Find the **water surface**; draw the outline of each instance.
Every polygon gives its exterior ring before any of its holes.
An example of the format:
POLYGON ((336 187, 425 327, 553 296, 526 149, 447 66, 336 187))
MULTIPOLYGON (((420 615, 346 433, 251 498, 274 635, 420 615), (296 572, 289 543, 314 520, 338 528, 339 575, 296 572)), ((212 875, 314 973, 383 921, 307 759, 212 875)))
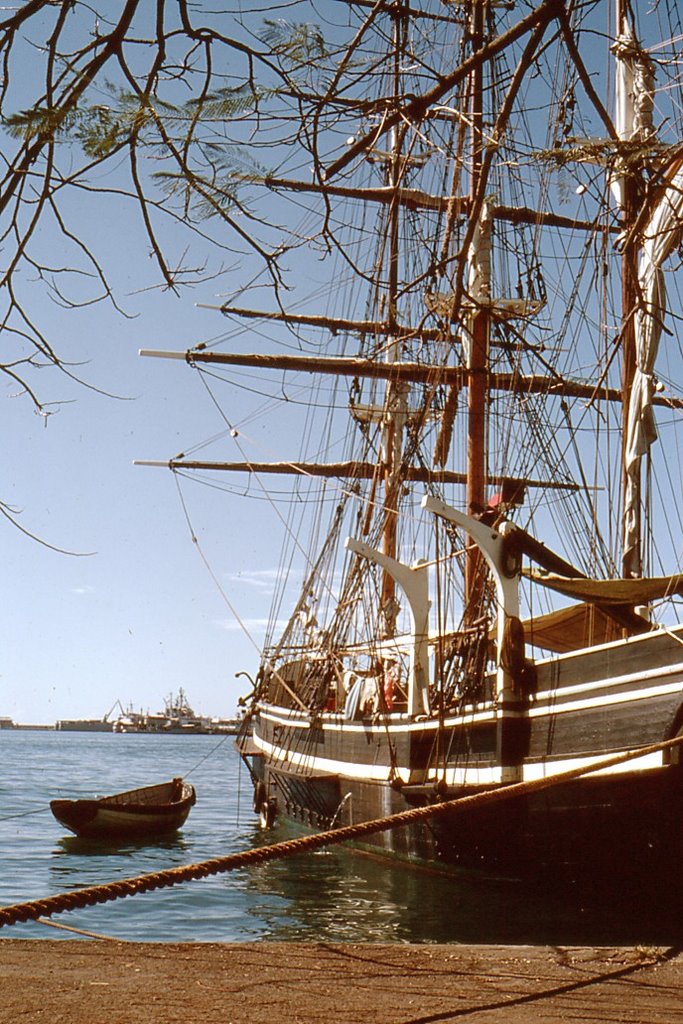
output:
MULTIPOLYGON (((542 892, 509 881, 425 870, 339 847, 55 916, 57 922, 113 937, 144 941, 298 941, 670 944, 680 940, 683 930, 677 914, 665 921, 639 906, 634 893, 593 908, 565 893, 542 892)), ((0 906, 221 856, 292 836, 287 825, 279 824, 267 834, 261 831, 251 808, 251 784, 230 737, 129 735, 43 731, 0 731, 0 906), (178 775, 186 776, 197 788, 198 800, 181 832, 155 844, 130 842, 115 846, 75 838, 63 829, 48 810, 52 798, 102 795, 160 781, 178 775)), ((33 922, 0 929, 0 938, 74 938, 70 934, 33 922)))

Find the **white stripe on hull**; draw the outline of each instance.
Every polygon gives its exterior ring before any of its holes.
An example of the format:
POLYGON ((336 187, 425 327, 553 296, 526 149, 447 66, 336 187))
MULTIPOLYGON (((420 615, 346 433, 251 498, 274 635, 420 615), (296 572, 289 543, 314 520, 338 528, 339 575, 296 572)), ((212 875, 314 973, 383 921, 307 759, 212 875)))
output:
MULTIPOLYGON (((300 711, 293 711, 289 716, 286 709, 273 710, 268 706, 259 706, 259 713, 263 718, 275 724, 284 726, 288 728, 297 727, 307 730, 311 727, 310 718, 301 716, 300 711)), ((439 728, 439 723, 436 719, 419 721, 403 720, 406 716, 389 716, 380 723, 383 733, 388 726, 392 733, 400 734, 439 728)), ((496 709, 491 704, 479 711, 454 716, 445 720, 445 726, 469 726, 496 720, 496 709)), ((368 724, 359 721, 351 722, 329 713, 324 713, 322 723, 323 730, 333 732, 354 732, 360 734, 367 734, 368 724)))
MULTIPOLYGON (((680 689, 683 684, 683 662, 670 666, 632 673, 626 675, 609 677, 601 680, 594 680, 578 684, 559 686, 554 689, 539 691, 534 698, 538 701, 551 701, 560 696, 569 696, 582 693, 586 693, 605 688, 621 688, 674 675, 679 677, 678 682, 668 685, 680 689)), ((646 687, 644 692, 650 692, 646 687)))
MULTIPOLYGON (((448 768, 445 772, 441 771, 430 772, 428 781, 443 780, 448 786, 489 786, 500 782, 500 769, 466 765, 461 767, 448 768)), ((605 754, 589 757, 578 757, 552 761, 524 764, 521 781, 528 782, 550 777, 576 768, 589 766, 603 760, 605 754)), ((600 775, 615 775, 646 771, 661 768, 664 762, 661 753, 653 754, 591 773, 585 777, 596 777, 600 775)), ((615 756, 626 751, 614 751, 615 756)))
MULTIPOLYGON (((567 692, 561 688, 554 693, 547 691, 533 698, 526 712, 512 713, 508 717, 546 718, 558 715, 606 708, 649 699, 680 694, 683 701, 683 677, 672 682, 643 688, 594 696, 584 700, 559 702, 558 698, 567 692)), ((443 728, 467 728, 476 724, 495 723, 498 717, 496 709, 492 706, 478 712, 445 718, 443 728)), ((441 728, 436 719, 417 722, 395 722, 390 716, 380 724, 382 731, 389 730, 393 735, 441 728)), ((310 719, 298 717, 288 717, 279 710, 275 712, 261 709, 260 713, 267 721, 290 728, 296 727, 308 730, 310 726, 310 719)), ((322 723, 323 730, 333 732, 347 732, 366 733, 369 725, 362 723, 340 722, 325 716, 322 723)), ((572 687, 573 692, 587 691, 598 684, 586 684, 584 688, 572 687)), ((683 673, 683 666, 676 666, 675 674, 683 673)), ((659 675, 674 674, 672 670, 659 675)), ((656 673, 651 673, 650 678, 656 678, 656 673)))
MULTIPOLYGON (((392 776, 390 767, 355 763, 297 753, 280 748, 266 742, 254 735, 254 743, 284 771, 290 768, 305 768, 308 772, 325 773, 376 782, 389 782, 392 776)), ((496 765, 470 765, 430 771, 427 782, 435 782, 442 779, 448 786, 486 786, 499 785, 502 780, 501 767, 496 765)), ((576 768, 589 766, 604 759, 605 753, 588 757, 578 757, 524 764, 522 780, 526 782, 549 777, 576 768)), ((665 763, 661 751, 592 773, 588 777, 624 774, 660 769, 665 763)), ((393 773, 407 783, 411 772, 405 767, 398 766, 393 773)), ((611 755, 618 756, 627 750, 611 751, 611 755)))
MULTIPOLYGON (((605 758, 605 754, 588 757, 577 757, 554 761, 525 764, 523 771, 523 781, 531 781, 552 776, 561 772, 594 764, 605 758)), ((622 764, 616 765, 590 773, 590 777, 623 774, 659 769, 666 763, 661 751, 630 760, 622 764)), ((628 752, 624 750, 614 752, 608 756, 617 756, 628 752)))
POLYGON ((636 691, 630 691, 595 696, 586 700, 552 704, 540 707, 533 702, 527 711, 529 718, 545 717, 612 706, 621 705, 632 702, 639 702, 650 698, 678 694, 683 698, 683 679, 676 682, 659 686, 653 686, 636 691))
MULTIPOLYGON (((529 713, 535 717, 550 713, 560 713, 645 699, 650 696, 670 695, 680 692, 683 698, 683 661, 672 665, 577 683, 543 690, 534 695, 529 713), (609 689, 613 692, 582 701, 559 702, 564 697, 590 694, 601 689, 609 689), (642 684, 659 679, 663 681, 660 685, 646 686, 642 684), (664 683, 663 679, 676 677, 673 681, 664 683)), ((496 711, 491 701, 484 704, 466 706, 460 714, 450 716, 446 721, 446 725, 472 725, 496 720, 496 711)), ((291 725, 293 721, 302 728, 310 728, 310 717, 302 717, 300 710, 280 708, 275 711, 267 706, 260 711, 271 721, 284 725, 291 725)), ((387 716, 390 729, 398 733, 439 727, 436 720, 414 723, 405 714, 387 716)), ((323 717, 323 729, 335 731, 365 731, 367 727, 365 723, 342 720, 341 713, 334 714, 326 713, 323 717)), ((618 641, 602 646, 607 650, 621 644, 647 641, 653 634, 626 641, 618 641)), ((581 654, 572 653, 554 658, 550 663, 557 665, 568 660, 580 658, 581 654)), ((593 654, 601 648, 591 648, 589 653, 593 654)), ((549 662, 538 662, 540 669, 549 662)))
MULTIPOLYGON (((380 782, 391 780, 391 767, 386 765, 355 764, 343 761, 303 754, 273 745, 254 734, 253 738, 254 744, 273 760, 283 770, 292 767, 304 768, 310 772, 327 773, 333 775, 343 775, 354 778, 380 782)), ((408 769, 400 768, 394 774, 398 774, 403 781, 408 781, 409 775, 408 769)))

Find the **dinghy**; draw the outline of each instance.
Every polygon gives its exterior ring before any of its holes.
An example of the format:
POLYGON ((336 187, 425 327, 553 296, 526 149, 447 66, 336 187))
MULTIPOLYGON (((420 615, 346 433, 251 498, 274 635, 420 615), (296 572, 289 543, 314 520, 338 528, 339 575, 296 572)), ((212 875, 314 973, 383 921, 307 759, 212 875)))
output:
POLYGON ((50 802, 52 813, 59 822, 78 836, 97 838, 137 837, 154 838, 177 830, 184 824, 196 799, 195 788, 178 777, 170 781, 109 796, 89 799, 57 799, 50 802))

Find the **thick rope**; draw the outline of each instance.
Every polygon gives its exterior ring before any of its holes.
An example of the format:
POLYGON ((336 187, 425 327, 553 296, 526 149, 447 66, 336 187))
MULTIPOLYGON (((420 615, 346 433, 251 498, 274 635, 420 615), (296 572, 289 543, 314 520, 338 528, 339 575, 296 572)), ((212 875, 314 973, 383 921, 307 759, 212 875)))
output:
POLYGON ((634 759, 683 745, 683 734, 672 739, 636 749, 541 779, 507 785, 481 793, 407 810, 382 818, 363 822, 189 865, 164 870, 136 877, 83 888, 33 901, 0 908, 0 927, 36 919, 182 883, 304 853, 435 818, 464 812, 553 787, 634 759))

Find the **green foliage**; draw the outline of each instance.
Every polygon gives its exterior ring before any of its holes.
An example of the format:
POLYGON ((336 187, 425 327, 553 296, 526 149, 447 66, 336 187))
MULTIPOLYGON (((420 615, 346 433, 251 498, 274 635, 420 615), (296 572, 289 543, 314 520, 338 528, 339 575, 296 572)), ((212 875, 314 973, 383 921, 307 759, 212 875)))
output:
POLYGON ((199 99, 189 101, 183 109, 185 117, 204 122, 211 120, 218 121, 229 121, 253 110, 257 103, 268 99, 277 94, 272 90, 260 89, 256 91, 247 85, 247 83, 235 88, 225 88, 214 91, 199 99))
POLYGON ((12 136, 28 141, 37 137, 78 143, 90 158, 104 159, 132 137, 157 162, 172 157, 164 136, 182 151, 191 139, 191 149, 184 155, 191 164, 181 169, 173 160, 173 169, 158 170, 151 176, 168 199, 179 199, 186 208, 190 205, 201 220, 235 206, 239 185, 265 178, 267 172, 254 159, 247 148, 232 140, 227 144, 219 128, 251 113, 260 102, 277 94, 273 91, 262 90, 257 93, 246 84, 233 88, 223 88, 177 107, 156 97, 141 98, 139 94, 106 84, 111 103, 83 104, 69 111, 39 106, 18 112, 5 120, 5 127, 12 136), (208 142, 201 128, 210 125, 212 137, 208 142))
POLYGON ((74 122, 78 115, 73 110, 69 111, 55 107, 49 108, 42 105, 37 106, 18 112, 4 119, 3 124, 9 135, 29 141, 39 137, 48 138, 55 137, 60 133, 68 133, 73 127, 74 122))
POLYGON ((159 128, 161 124, 168 137, 181 144, 191 131, 194 143, 202 144, 196 137, 198 127, 211 122, 229 122, 253 110, 257 102, 274 94, 266 90, 256 93, 246 86, 215 91, 199 100, 194 99, 179 107, 156 98, 141 98, 139 94, 107 85, 111 99, 109 104, 85 104, 68 111, 40 106, 21 111, 5 119, 4 126, 11 136, 29 141, 35 137, 78 142, 88 156, 103 159, 129 138, 135 137, 139 144, 154 145, 161 143, 159 128))
POLYGON ((211 175, 194 173, 190 176, 179 171, 157 171, 153 177, 168 198, 180 198, 183 203, 191 203, 195 215, 200 219, 206 219, 236 206, 239 187, 250 182, 261 181, 266 177, 266 170, 255 161, 247 148, 234 145, 227 150, 219 144, 211 144, 200 147, 205 162, 211 169, 211 175))
POLYGON ((260 37, 273 54, 282 57, 294 68, 325 58, 329 53, 320 26, 307 23, 291 23, 281 18, 276 21, 266 20, 260 37))
MULTIPOLYGON (((48 107, 45 100, 3 119, 4 130, 27 145, 36 140, 40 145, 57 143, 79 147, 89 161, 103 162, 133 142, 135 147, 135 190, 146 192, 152 181, 158 192, 148 198, 175 206, 183 219, 217 217, 238 206, 244 211, 244 201, 238 192, 251 182, 263 182, 270 173, 254 159, 254 126, 268 125, 266 149, 289 144, 299 125, 297 95, 307 93, 335 69, 320 26, 277 19, 263 22, 261 36, 272 81, 256 85, 254 63, 242 68, 238 84, 211 88, 215 78, 189 62, 181 73, 155 76, 155 89, 143 94, 123 82, 98 81, 96 95, 87 87, 72 105, 48 107), (162 98, 160 92, 179 100, 174 103, 162 98), (190 88, 181 94, 179 83, 190 88)), ((140 83, 153 80, 140 74, 140 83)))
POLYGON ((138 94, 106 85, 112 99, 111 104, 84 104, 67 110, 58 107, 48 108, 41 105, 13 114, 5 119, 4 126, 11 136, 28 140, 38 137, 64 141, 77 140, 87 155, 97 158, 104 158, 123 141, 135 134, 139 135, 153 118, 154 109, 150 103, 142 102, 138 94))
POLYGON ((109 106, 99 105, 85 108, 79 112, 79 119, 70 135, 77 140, 88 155, 97 158, 103 158, 110 154, 117 146, 132 135, 140 132, 151 115, 150 109, 143 110, 138 103, 136 109, 130 104, 117 110, 109 106))

